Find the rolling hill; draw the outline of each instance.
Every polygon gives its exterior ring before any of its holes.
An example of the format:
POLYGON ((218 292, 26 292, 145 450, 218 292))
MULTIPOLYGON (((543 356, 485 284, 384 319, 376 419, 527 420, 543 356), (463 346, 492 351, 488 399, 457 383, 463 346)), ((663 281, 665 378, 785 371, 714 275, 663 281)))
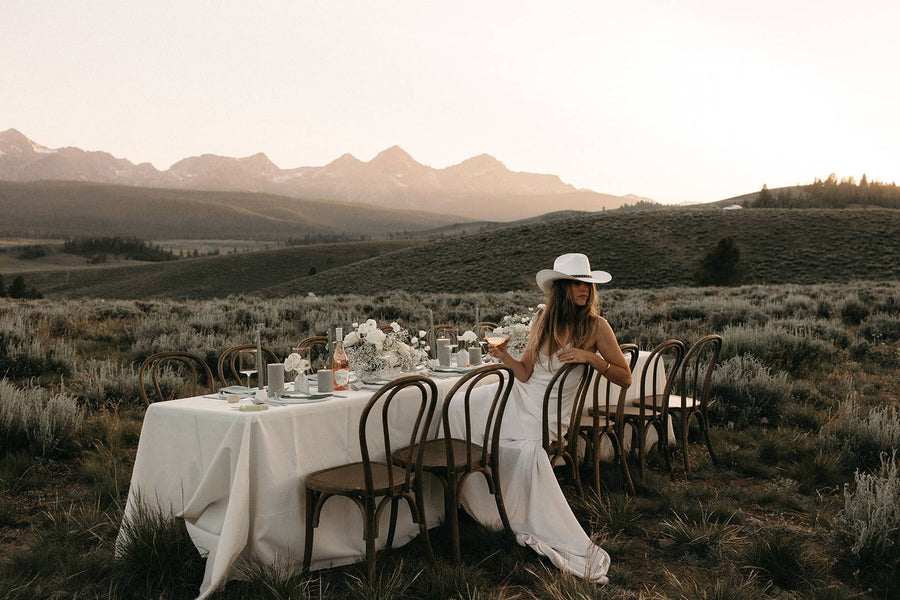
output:
POLYGON ((226 296, 236 292, 257 293, 265 297, 312 293, 319 295, 351 293, 373 294, 395 289, 434 292, 533 290, 535 272, 550 266, 557 255, 575 250, 587 253, 595 267, 611 271, 614 280, 605 288, 650 288, 691 284, 702 257, 724 236, 731 236, 739 247, 749 283, 808 283, 866 280, 896 280, 900 275, 900 212, 894 210, 822 209, 795 210, 769 209, 725 211, 713 208, 673 208, 642 211, 596 213, 553 221, 511 226, 409 245, 383 243, 366 256, 367 243, 283 249, 146 266, 94 270, 92 284, 74 274, 27 275, 27 283, 50 297, 100 296, 109 298, 192 297, 226 296), (326 266, 318 257, 334 255, 336 246, 347 247, 346 259, 326 266), (308 276, 309 266, 317 266, 317 274, 308 276), (153 273, 152 285, 141 283, 153 273), (295 253, 308 253, 302 262, 295 253))
POLYGON ((0 181, 0 236, 41 237, 64 237, 121 235, 153 240, 166 239, 222 239, 281 240, 319 234, 342 234, 380 236, 402 231, 419 231, 466 221, 458 217, 408 210, 385 209, 366 204, 286 197, 260 193, 157 189, 104 184, 52 181, 20 183, 0 181))

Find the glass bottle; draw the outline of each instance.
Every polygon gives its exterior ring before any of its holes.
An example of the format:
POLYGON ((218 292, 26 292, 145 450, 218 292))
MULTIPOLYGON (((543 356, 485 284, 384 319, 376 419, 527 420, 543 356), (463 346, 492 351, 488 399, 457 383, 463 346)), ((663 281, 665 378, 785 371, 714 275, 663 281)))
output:
POLYGON ((350 376, 349 367, 349 360, 343 345, 343 339, 342 328, 338 327, 336 332, 332 362, 333 377, 335 390, 347 390, 349 386, 349 380, 350 376))

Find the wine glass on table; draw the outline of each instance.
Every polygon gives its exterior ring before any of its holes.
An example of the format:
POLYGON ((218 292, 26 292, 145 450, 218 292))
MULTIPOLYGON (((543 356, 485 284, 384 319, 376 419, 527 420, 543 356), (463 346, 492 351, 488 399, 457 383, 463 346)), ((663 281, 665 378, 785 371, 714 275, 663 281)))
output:
POLYGON ((251 387, 250 380, 252 375, 258 373, 258 358, 255 350, 241 350, 238 355, 238 369, 241 374, 247 377, 247 387, 249 392, 251 387))
MULTIPOLYGON (((488 345, 489 349, 499 348, 504 347, 509 342, 510 338, 507 336, 492 335, 484 338, 488 345)), ((496 362, 496 358, 492 360, 496 362)))

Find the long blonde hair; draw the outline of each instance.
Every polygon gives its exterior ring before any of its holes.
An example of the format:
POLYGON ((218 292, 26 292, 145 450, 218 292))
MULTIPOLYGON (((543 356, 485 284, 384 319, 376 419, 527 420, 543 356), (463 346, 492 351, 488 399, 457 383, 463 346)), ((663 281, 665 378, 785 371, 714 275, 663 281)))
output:
POLYGON ((589 296, 584 306, 577 306, 572 297, 571 290, 574 280, 558 279, 553 282, 546 301, 546 307, 536 315, 524 353, 528 357, 535 363, 540 360, 540 349, 548 339, 550 352, 563 347, 571 338, 573 347, 591 349, 596 338, 596 331, 600 317, 600 305, 594 284, 589 285, 589 296))

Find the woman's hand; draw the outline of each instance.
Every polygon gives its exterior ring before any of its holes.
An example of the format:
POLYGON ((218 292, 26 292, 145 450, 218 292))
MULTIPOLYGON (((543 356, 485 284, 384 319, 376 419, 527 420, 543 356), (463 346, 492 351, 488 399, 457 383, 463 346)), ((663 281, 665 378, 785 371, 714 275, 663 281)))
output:
POLYGON ((510 357, 507 348, 508 343, 510 339, 508 339, 498 345, 489 345, 488 351, 491 356, 500 360, 503 362, 505 357, 510 357))
POLYGON ((584 363, 589 362, 591 357, 594 353, 578 348, 564 348, 557 351, 557 358, 560 362, 567 363, 584 363))

